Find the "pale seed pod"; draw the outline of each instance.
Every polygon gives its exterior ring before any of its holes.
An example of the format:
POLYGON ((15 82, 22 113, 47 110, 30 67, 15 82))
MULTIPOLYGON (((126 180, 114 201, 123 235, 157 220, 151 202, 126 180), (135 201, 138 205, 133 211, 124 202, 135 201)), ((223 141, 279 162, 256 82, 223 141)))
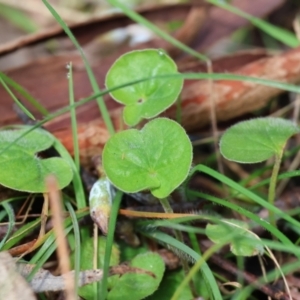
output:
POLYGON ((102 232, 102 233, 106 235, 108 230, 108 222, 110 214, 112 203, 113 198, 115 194, 115 192, 111 184, 106 176, 104 176, 95 182, 90 192, 89 199, 90 211, 90 215, 93 221, 95 222, 102 232))

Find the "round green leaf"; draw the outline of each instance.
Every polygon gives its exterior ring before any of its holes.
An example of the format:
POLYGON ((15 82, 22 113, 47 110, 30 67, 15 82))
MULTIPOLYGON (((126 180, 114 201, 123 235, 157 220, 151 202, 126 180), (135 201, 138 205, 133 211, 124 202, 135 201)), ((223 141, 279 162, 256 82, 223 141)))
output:
POLYGON ((238 256, 254 256, 258 254, 262 254, 265 250, 258 239, 258 237, 248 230, 248 225, 242 221, 236 220, 224 220, 224 224, 220 224, 216 225, 208 224, 205 230, 206 234, 210 240, 217 244, 223 242, 227 242, 227 236, 234 233, 235 234, 234 238, 230 240, 230 249, 232 253, 238 256))
POLYGON ((299 132, 299 127, 290 121, 284 119, 268 117, 266 118, 259 118, 241 122, 231 127, 225 132, 220 141, 220 150, 223 156, 229 160, 244 163, 254 163, 266 160, 272 156, 281 153, 288 139, 295 134, 299 132))
MULTIPOLYGON (((111 96, 117 101, 125 105, 123 115, 125 123, 131 126, 138 124, 142 118, 149 119, 155 117, 173 104, 176 100, 182 88, 183 82, 182 78, 161 78, 148 80, 111 92, 111 96)), ((129 52, 120 57, 112 66, 108 72, 106 78, 106 87, 110 89, 128 82, 145 78, 158 76, 166 74, 178 74, 176 65, 172 59, 161 50, 149 49, 129 52)))
POLYGON ((177 122, 164 118, 159 118, 149 122, 140 130, 132 129, 118 133, 112 136, 106 144, 103 151, 103 167, 110 181, 119 189, 126 192, 132 193, 144 190, 150 190, 153 195, 158 198, 162 198, 166 197, 185 180, 189 171, 192 159, 192 148, 191 143, 183 128, 177 122))
POLYGON ((158 287, 162 279, 165 269, 165 265, 160 255, 156 253, 148 253, 138 255, 131 261, 130 266, 138 268, 152 273, 154 275, 152 276, 146 273, 127 273, 118 278, 108 294, 108 300, 135 300, 144 299, 148 296, 152 294, 158 287))
POLYGON ((21 130, 10 130, 0 131, 0 152, 3 151, 0 156, 0 184, 13 189, 28 192, 46 192, 45 180, 50 174, 56 177, 60 189, 68 185, 72 179, 73 174, 70 165, 63 159, 56 157, 42 160, 35 154, 50 147, 54 141, 54 137, 45 131, 40 129, 35 130, 22 137, 21 136, 29 129, 23 129, 21 130), (10 149, 6 150, 5 149, 8 145, 10 145, 10 149), (20 137, 22 138, 16 141, 15 140, 20 137))

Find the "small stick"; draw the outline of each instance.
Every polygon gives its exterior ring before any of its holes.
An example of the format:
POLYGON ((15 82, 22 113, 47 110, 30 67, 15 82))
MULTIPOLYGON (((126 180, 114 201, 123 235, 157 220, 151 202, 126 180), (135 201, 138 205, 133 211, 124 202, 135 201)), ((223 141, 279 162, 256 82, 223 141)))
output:
POLYGON ((242 277, 248 284, 252 284, 258 289, 273 299, 280 300, 290 300, 289 296, 284 292, 268 284, 262 284, 258 282, 258 278, 254 275, 248 272, 238 270, 236 266, 232 263, 224 259, 220 256, 217 254, 213 254, 210 258, 210 259, 214 264, 232 274, 237 276, 238 275, 242 277))
POLYGON ((61 197, 58 188, 57 182, 54 176, 49 176, 46 180, 47 189, 49 192, 49 196, 51 207, 52 213, 52 217, 53 229, 56 236, 57 248, 57 254, 59 262, 59 265, 61 272, 65 279, 65 292, 66 300, 75 300, 76 298, 74 294, 74 281, 72 276, 70 276, 70 265, 68 249, 67 242, 65 236, 63 222, 61 201, 61 197))

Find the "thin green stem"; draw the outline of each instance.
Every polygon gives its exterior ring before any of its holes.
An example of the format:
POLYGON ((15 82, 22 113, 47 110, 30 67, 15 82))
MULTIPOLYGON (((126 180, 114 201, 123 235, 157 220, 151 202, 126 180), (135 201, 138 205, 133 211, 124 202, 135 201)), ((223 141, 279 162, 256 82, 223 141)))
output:
POLYGON ((159 199, 162 206, 166 214, 167 213, 173 213, 173 210, 169 202, 168 198, 161 198, 163 199, 159 199))
MULTIPOLYGON (((73 142, 74 156, 74 160, 76 168, 79 173, 80 169, 80 165, 79 148, 77 124, 76 113, 76 109, 75 107, 71 109, 70 108, 72 131, 73 142)), ((74 94, 73 79, 72 62, 68 62, 70 63, 67 65, 69 70, 68 74, 69 92, 69 101, 71 107, 75 102, 74 94)))
MULTIPOLYGON (((275 156, 275 162, 273 168, 271 177, 270 182, 268 194, 268 200, 269 204, 273 205, 274 207, 274 203, 276 194, 276 187, 277 179, 279 171, 283 153, 283 149, 276 155, 275 156)), ((276 227, 276 219, 273 210, 269 210, 269 218, 270 224, 276 227)))
POLYGON ((100 287, 99 296, 100 294, 101 299, 106 299, 107 293, 107 282, 109 274, 109 267, 112 249, 114 236, 115 229, 116 225, 117 217, 123 193, 119 191, 117 191, 117 193, 113 201, 108 227, 108 232, 106 242, 104 258, 103 267, 103 276, 102 281, 100 287))
POLYGON ((45 5, 50 12, 51 13, 58 23, 63 29, 69 38, 75 46, 79 52, 81 56, 85 66, 87 74, 93 90, 95 94, 100 94, 96 97, 96 101, 99 107, 102 117, 110 135, 114 134, 115 130, 107 108, 101 94, 101 90, 99 88, 97 81, 90 65, 88 61, 84 52, 73 34, 66 24, 52 6, 51 6, 47 0, 42 0, 45 5))
MULTIPOLYGON (((173 213, 173 210, 169 202, 168 198, 161 198, 163 199, 159 199, 161 204, 163 208, 166 213, 173 213)), ((183 258, 180 258, 184 272, 186 276, 190 273, 190 268, 187 261, 183 258)), ((174 230, 175 238, 179 241, 184 244, 184 241, 182 232, 178 230, 174 230)), ((197 295, 195 287, 193 281, 189 281, 189 285, 192 293, 194 297, 197 297, 197 295)))
POLYGON ((224 246, 225 242, 224 243, 216 244, 207 250, 206 251, 203 255, 193 266, 188 274, 186 274, 186 276, 182 282, 180 283, 172 297, 171 300, 177 300, 182 292, 185 286, 186 285, 191 282, 192 279, 196 274, 203 264, 207 261, 209 257, 222 247, 224 246))

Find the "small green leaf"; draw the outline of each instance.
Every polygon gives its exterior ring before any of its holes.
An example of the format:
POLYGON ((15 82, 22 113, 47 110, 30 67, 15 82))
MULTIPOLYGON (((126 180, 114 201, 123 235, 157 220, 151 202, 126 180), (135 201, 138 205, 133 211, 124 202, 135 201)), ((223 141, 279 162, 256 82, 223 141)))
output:
MULTIPOLYGON (((166 272, 160 285, 158 290, 153 294, 146 299, 148 300, 167 299, 171 299, 175 292, 177 288, 184 279, 186 275, 185 274, 182 268, 170 272, 166 272)), ((201 300, 202 299, 214 299, 209 297, 209 294, 206 286, 207 282, 203 277, 203 273, 199 272, 198 271, 194 278, 195 282, 196 282, 195 286, 197 294, 202 296, 201 300)), ((186 285, 176 299, 179 300, 194 299, 190 289, 189 285, 186 285)))
POLYGON ((50 147, 54 142, 53 136, 43 130, 39 129, 33 131, 15 142, 16 139, 22 136, 27 129, 23 129, 19 130, 8 130, 0 131, 0 152, 4 151, 0 156, 0 184, 13 189, 28 192, 46 192, 45 179, 51 174, 56 177, 60 189, 68 185, 72 179, 73 175, 71 168, 67 162, 61 158, 55 157, 42 160, 35 154, 50 147), (10 148, 6 151, 5 148, 10 144, 10 148))
MULTIPOLYGON (((94 244, 93 238, 86 239, 81 245, 81 255, 80 259, 81 263, 80 269, 81 271, 86 270, 91 270, 94 268, 93 264, 94 248, 94 244)), ((98 237, 98 248, 99 254, 98 258, 99 262, 99 268, 102 268, 104 261, 104 256, 106 244, 106 237, 98 237)), ((94 299, 94 284, 90 284, 79 288, 79 294, 82 298, 87 299, 94 299)), ((112 250, 112 254, 110 260, 110 266, 114 266, 119 264, 120 253, 117 245, 113 244, 112 250)), ((73 268, 74 266, 74 251, 71 255, 71 262, 73 268)))
POLYGON ((116 187, 125 192, 132 193, 149 189, 154 196, 158 198, 165 198, 184 181, 188 174, 192 159, 192 148, 191 143, 183 128, 177 123, 171 120, 164 118, 159 118, 149 122, 140 130, 132 129, 118 133, 111 137, 104 147, 103 154, 103 167, 109 179, 116 187))
POLYGON ((231 127, 225 132, 220 141, 220 149, 223 156, 229 160, 244 163, 257 163, 266 160, 274 155, 279 155, 283 149, 288 139, 295 134, 299 133, 299 127, 290 121, 284 119, 268 117, 266 118, 259 118, 241 122, 231 127))
POLYGON ((226 242, 227 236, 233 234, 235 234, 234 238, 230 242, 230 249, 232 253, 238 256, 253 256, 259 254, 263 254, 264 250, 263 246, 259 242, 258 237, 249 230, 247 224, 241 221, 235 220, 223 220, 223 224, 214 225, 210 224, 207 225, 205 230, 206 234, 210 240, 217 244, 219 243, 226 242))
MULTIPOLYGON (((182 88, 183 82, 182 78, 160 78, 145 81, 111 92, 111 96, 117 101, 125 105, 123 116, 126 124, 130 126, 134 126, 140 122, 142 118, 149 119, 155 117, 173 104, 176 100, 182 88)), ((136 80, 168 74, 178 74, 176 64, 163 50, 147 49, 129 52, 120 57, 112 66, 108 72, 106 78, 106 85, 108 89, 136 80)))
POLYGON ((118 278, 118 280, 115 280, 113 285, 108 295, 108 300, 136 300, 143 299, 148 296, 152 294, 158 288, 161 281, 164 273, 165 267, 164 263, 162 259, 159 255, 155 253, 149 253, 149 252, 137 256, 131 261, 130 266, 135 267, 143 270, 151 272, 153 275, 146 273, 127 273, 118 278))

